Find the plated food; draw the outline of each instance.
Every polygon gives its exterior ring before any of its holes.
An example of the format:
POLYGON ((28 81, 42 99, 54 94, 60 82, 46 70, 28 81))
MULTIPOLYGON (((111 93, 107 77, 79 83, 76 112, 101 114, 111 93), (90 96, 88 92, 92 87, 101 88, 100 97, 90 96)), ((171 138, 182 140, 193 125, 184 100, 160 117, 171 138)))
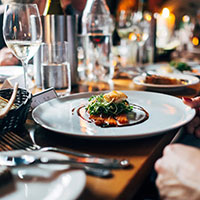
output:
POLYGON ((39 125, 48 130, 53 131, 57 134, 62 134, 74 137, 95 140, 122 140, 148 137, 161 134, 165 132, 182 126, 190 121, 195 115, 195 109, 192 109, 184 104, 180 98, 175 97, 161 93, 146 91, 121 91, 128 96, 129 105, 133 105, 133 112, 136 114, 134 120, 129 122, 134 124, 132 125, 127 125, 120 127, 108 127, 103 128, 95 124, 89 117, 89 113, 85 109, 88 104, 88 99, 94 95, 99 95, 106 92, 91 92, 74 94, 67 96, 53 99, 37 106, 32 113, 33 118, 39 125), (148 111, 149 117, 147 120, 143 121, 146 115, 141 107, 148 111), (79 112, 81 116, 78 115, 79 112))
POLYGON ((172 61, 170 62, 170 66, 171 66, 176 69, 182 72, 185 71, 193 71, 192 67, 186 63, 185 62, 172 61))
POLYGON ((146 87, 149 89, 159 91, 167 90, 168 91, 175 91, 185 89, 185 87, 197 84, 198 82, 199 84, 199 78, 191 75, 188 75, 180 73, 153 73, 155 74, 150 74, 150 76, 144 75, 145 74, 135 77, 133 80, 133 82, 137 85, 146 87))
POLYGON ((159 75, 154 74, 150 75, 147 75, 145 78, 144 82, 147 83, 154 84, 169 85, 185 85, 189 82, 188 81, 184 79, 180 79, 172 77, 168 77, 163 75, 159 75))
POLYGON ((77 111, 79 116, 86 121, 90 123, 94 123, 98 126, 103 127, 117 127, 131 125, 144 121, 149 118, 148 117, 148 112, 143 109, 142 107, 132 104, 129 103, 127 99, 128 97, 127 95, 120 91, 115 91, 115 90, 108 93, 96 95, 91 96, 88 101, 88 105, 81 106, 77 111), (137 109, 143 112, 144 114, 142 118, 138 121, 137 113, 137 109), (86 113, 83 113, 82 109, 85 109, 86 113))
POLYGON ((169 63, 161 63, 148 65, 145 67, 145 71, 147 71, 149 73, 153 72, 156 73, 160 73, 165 74, 163 73, 172 74, 176 73, 183 74, 196 76, 200 76, 200 65, 197 63, 193 63, 189 62, 189 63, 184 62, 172 61, 169 63))

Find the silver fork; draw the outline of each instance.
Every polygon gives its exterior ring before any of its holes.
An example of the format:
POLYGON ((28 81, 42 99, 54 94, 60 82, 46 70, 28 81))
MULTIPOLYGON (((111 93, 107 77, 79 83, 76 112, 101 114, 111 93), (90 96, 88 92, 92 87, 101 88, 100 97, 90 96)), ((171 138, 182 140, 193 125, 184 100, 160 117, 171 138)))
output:
POLYGON ((106 165, 106 166, 110 168, 119 169, 124 168, 130 165, 129 161, 125 159, 123 160, 113 159, 107 158, 97 157, 87 154, 79 152, 72 151, 64 149, 62 149, 54 147, 42 147, 36 144, 34 144, 22 138, 16 134, 12 132, 9 132, 1 136, 1 138, 14 149, 24 149, 28 151, 38 150, 39 151, 52 151, 69 154, 72 155, 79 157, 79 161, 81 161, 85 162, 86 160, 80 158, 87 158, 87 162, 96 162, 97 164, 101 163, 106 165))
MULTIPOLYGON (((8 136, 8 137, 0 137, 4 138, 4 142, 3 140, 0 140, 0 151, 11 151, 15 149, 21 149, 31 151, 35 150, 39 150, 40 146, 35 144, 31 144, 31 143, 16 135, 17 141, 20 143, 12 143, 13 140, 14 142, 14 137, 12 138, 8 136), (33 150, 32 148, 33 145, 33 150), (26 146, 23 146, 24 145, 26 146)), ((112 176, 111 172, 109 169, 95 168, 90 166, 84 165, 80 165, 77 167, 74 166, 74 168, 83 169, 87 174, 100 177, 108 177, 112 176)), ((14 134, 14 135, 16 134, 12 133, 10 134, 14 134)), ((73 167, 72 165, 71 167, 73 167)))

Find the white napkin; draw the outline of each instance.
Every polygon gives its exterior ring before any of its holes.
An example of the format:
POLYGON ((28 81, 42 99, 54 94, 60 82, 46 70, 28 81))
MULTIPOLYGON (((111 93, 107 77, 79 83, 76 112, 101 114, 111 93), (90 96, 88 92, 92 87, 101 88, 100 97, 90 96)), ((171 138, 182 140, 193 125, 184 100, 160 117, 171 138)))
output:
POLYGON ((13 88, 13 87, 17 81, 18 84, 19 82, 19 87, 25 88, 24 87, 24 78, 23 74, 20 75, 11 77, 5 80, 1 88, 2 89, 13 88))
MULTIPOLYGON (((0 81, 4 80, 3 84, 1 88, 1 89, 12 88, 15 84, 16 82, 19 83, 19 87, 24 88, 25 88, 24 82, 24 78, 23 67, 21 66, 8 66, 2 67, 1 65, 0 70, 0 77, 2 74, 3 79, 0 81), (6 80, 5 77, 8 77, 6 80)), ((28 77, 28 81, 29 89, 31 89, 35 86, 32 80, 31 81, 31 77, 28 77)), ((30 64, 28 73, 31 75, 32 73, 32 68, 30 64)))

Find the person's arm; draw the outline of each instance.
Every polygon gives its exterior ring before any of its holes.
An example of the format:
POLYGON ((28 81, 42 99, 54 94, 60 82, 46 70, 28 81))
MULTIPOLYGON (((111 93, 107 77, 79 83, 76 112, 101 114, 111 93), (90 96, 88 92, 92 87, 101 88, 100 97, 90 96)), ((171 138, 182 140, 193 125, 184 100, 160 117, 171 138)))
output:
POLYGON ((1 49, 0 52, 0 66, 15 65, 16 65, 20 62, 19 61, 11 52, 6 46, 5 48, 1 49))
POLYGON ((163 153, 163 157, 158 160, 155 164, 155 170, 157 171, 158 175, 156 180, 156 184, 158 188, 161 199, 174 200, 200 200, 200 172, 199 174, 200 166, 200 150, 196 148, 180 144, 171 144, 165 148, 163 153))

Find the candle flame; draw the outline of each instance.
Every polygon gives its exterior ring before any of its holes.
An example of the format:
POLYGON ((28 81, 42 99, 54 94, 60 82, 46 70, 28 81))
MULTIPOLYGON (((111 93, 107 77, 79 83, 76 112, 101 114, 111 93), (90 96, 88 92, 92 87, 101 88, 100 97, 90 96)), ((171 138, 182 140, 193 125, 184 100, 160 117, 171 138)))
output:
POLYGON ((162 16, 165 18, 168 18, 170 14, 170 12, 168 8, 163 8, 162 12, 162 16))

